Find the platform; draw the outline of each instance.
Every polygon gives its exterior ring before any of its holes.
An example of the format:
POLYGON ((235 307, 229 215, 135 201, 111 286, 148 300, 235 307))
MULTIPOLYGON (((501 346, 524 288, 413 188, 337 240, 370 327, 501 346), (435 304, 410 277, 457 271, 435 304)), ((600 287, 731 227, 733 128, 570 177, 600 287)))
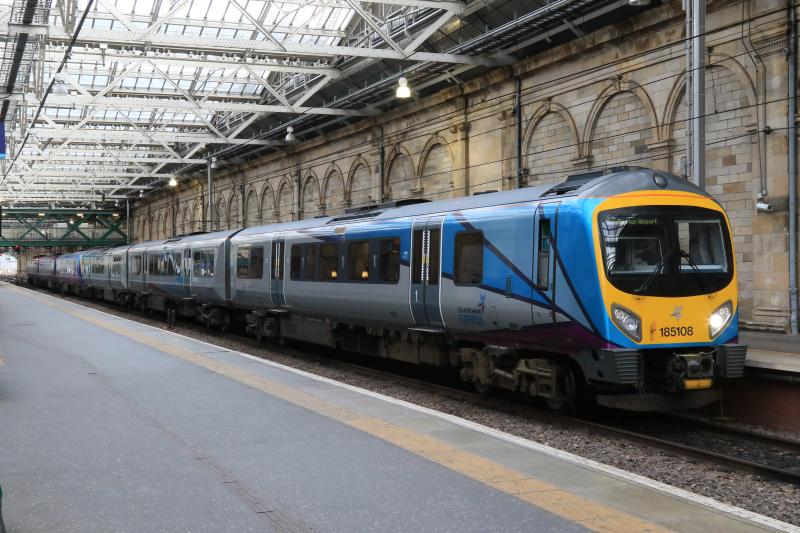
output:
POLYGON ((4 516, 10 532, 23 531, 277 531, 281 532, 430 531, 709 531, 798 530, 792 526, 460 419, 70 303, 60 299, 3 283, 0 287, 0 478, 4 494, 4 516))
POLYGON ((742 331, 739 337, 739 342, 748 345, 748 351, 745 363, 746 367, 757 370, 766 371, 775 371, 792 374, 800 374, 800 337, 785 334, 766 332, 742 331))

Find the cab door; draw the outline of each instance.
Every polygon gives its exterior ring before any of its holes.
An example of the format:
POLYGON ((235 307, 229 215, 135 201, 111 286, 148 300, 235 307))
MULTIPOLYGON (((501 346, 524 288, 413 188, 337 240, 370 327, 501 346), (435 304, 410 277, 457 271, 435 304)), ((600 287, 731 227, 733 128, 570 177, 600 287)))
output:
POLYGON ((533 294, 532 318, 534 326, 544 326, 539 329, 541 340, 554 341, 558 339, 555 326, 556 320, 556 303, 557 292, 555 271, 556 267, 556 247, 558 202, 541 204, 537 207, 534 219, 533 294))
POLYGON ((285 307, 284 283, 285 271, 285 238, 275 235, 272 241, 271 257, 270 290, 272 305, 276 307, 285 307))
POLYGON ((410 291, 410 304, 414 327, 438 330, 444 327, 441 311, 441 299, 440 283, 441 269, 442 225, 444 217, 438 216, 415 218, 412 228, 412 261, 410 291))

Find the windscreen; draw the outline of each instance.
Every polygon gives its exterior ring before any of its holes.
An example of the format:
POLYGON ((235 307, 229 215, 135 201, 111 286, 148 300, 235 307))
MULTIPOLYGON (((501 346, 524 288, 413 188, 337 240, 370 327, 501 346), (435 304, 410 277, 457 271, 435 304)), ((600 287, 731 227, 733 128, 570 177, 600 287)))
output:
POLYGON ((598 216, 605 273, 611 283, 625 292, 647 295, 680 296, 713 292, 726 286, 732 278, 732 264, 730 240, 723 215, 716 211, 701 208, 672 206, 648 206, 605 211, 598 216))

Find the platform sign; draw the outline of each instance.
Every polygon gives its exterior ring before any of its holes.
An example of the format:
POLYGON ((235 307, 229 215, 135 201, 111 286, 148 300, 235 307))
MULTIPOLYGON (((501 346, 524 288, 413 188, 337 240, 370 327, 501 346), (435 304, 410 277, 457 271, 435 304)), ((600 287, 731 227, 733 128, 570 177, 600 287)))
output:
POLYGON ((5 129, 4 123, 0 123, 0 159, 5 159, 6 155, 5 129))

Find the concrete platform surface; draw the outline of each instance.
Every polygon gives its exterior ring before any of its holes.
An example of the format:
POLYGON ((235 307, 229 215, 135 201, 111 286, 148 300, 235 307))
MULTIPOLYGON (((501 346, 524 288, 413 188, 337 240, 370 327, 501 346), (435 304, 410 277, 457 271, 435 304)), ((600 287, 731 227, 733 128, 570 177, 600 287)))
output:
POLYGON ((0 478, 4 493, 3 512, 9 532, 203 531, 354 532, 368 531, 682 531, 686 532, 775 530, 794 531, 798 528, 460 419, 328 380, 7 284, 0 284, 0 478))
POLYGON ((739 342, 748 345, 748 351, 745 363, 747 367, 800 374, 800 337, 780 333, 745 331, 740 333, 739 342))

